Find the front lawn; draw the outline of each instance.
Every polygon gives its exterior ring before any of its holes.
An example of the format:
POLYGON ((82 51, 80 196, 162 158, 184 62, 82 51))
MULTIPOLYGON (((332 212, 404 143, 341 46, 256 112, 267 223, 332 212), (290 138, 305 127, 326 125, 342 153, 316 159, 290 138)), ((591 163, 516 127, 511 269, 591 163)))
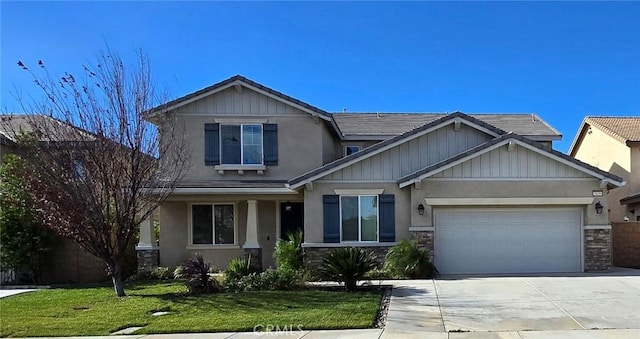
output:
POLYGON ((169 333, 243 331, 263 330, 267 327, 292 328, 297 331, 299 325, 304 330, 325 329, 372 328, 380 303, 381 293, 377 291, 361 291, 352 293, 316 290, 284 291, 270 291, 214 294, 198 296, 184 295, 186 288, 178 282, 156 282, 152 283, 139 283, 126 286, 128 296, 120 299, 115 297, 112 287, 53 289, 27 293, 0 299, 0 336, 62 336, 107 335, 116 330, 132 326, 144 326, 138 333, 169 333), (169 311, 169 315, 151 316, 154 311, 169 311))

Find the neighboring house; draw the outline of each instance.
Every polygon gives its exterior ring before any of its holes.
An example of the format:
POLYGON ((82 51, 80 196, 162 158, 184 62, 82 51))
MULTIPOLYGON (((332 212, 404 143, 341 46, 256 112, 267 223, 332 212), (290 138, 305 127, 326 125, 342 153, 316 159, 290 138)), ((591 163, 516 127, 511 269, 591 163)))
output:
POLYGON ((400 240, 415 237, 428 251, 441 273, 576 272, 607 269, 610 263, 610 227, 608 223, 606 202, 599 194, 624 184, 622 178, 579 161, 552 149, 552 141, 562 139, 560 134, 534 114, 480 114, 330 113, 240 76, 233 77, 170 102, 150 112, 150 121, 165 108, 177 113, 179 127, 187 129, 192 157, 190 170, 175 191, 160 208, 160 249, 156 247, 150 222, 142 225, 138 257, 150 266, 159 260, 161 266, 176 266, 197 252, 218 267, 225 267, 230 259, 250 253, 265 267, 275 265, 272 255, 276 240, 292 230, 304 229, 304 252, 312 264, 318 264, 324 254, 335 247, 356 246, 372 250, 381 256, 400 240))
MULTIPOLYGON (((42 268, 41 279, 43 283, 82 283, 103 281, 108 279, 104 263, 71 240, 56 237, 51 252, 42 268)), ((77 135, 78 131, 73 131, 74 127, 44 115, 33 115, 9 114, 0 116, 0 164, 5 154, 16 153, 18 145, 15 136, 22 132, 27 133, 34 132, 33 124, 57 124, 62 130, 62 134, 77 135), (69 129, 69 133, 64 132, 69 129)), ((46 136, 38 136, 39 142, 63 142, 66 140, 52 140, 46 136)))
POLYGON ((569 151, 570 155, 578 159, 623 178, 626 182, 625 186, 611 191, 606 195, 609 211, 609 220, 612 226, 612 263, 617 266, 640 268, 640 117, 585 117, 576 135, 569 151))
POLYGON ((606 197, 609 208, 609 217, 611 222, 632 221, 640 221, 640 117, 585 117, 577 133, 569 151, 569 155, 594 166, 623 178, 627 183, 624 187, 613 190, 606 197))

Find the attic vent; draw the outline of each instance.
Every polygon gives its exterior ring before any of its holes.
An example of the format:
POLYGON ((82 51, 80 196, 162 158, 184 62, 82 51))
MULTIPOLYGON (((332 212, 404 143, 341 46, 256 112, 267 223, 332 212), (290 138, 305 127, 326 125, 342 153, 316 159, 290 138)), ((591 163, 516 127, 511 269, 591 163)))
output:
POLYGON ((343 108, 343 113, 346 113, 347 112, 347 108, 345 108, 347 107, 343 108))
POLYGON ((532 113, 531 116, 532 122, 536 122, 536 118, 534 113, 532 113))

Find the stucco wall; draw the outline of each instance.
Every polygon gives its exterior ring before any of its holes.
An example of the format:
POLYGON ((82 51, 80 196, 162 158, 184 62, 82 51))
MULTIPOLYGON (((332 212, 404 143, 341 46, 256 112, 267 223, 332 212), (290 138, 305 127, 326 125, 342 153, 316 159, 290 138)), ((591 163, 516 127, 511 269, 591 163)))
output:
POLYGON ((631 159, 630 150, 624 143, 612 137, 595 127, 591 127, 584 133, 579 147, 574 152, 575 158, 621 177, 627 182, 627 186, 611 190, 606 197, 610 211, 611 222, 617 222, 622 221, 624 217, 628 214, 626 206, 620 205, 619 200, 627 196, 630 191, 630 187, 634 184, 630 184, 631 159))
MULTIPOLYGON (((543 181, 498 181, 449 180, 427 179, 422 181, 420 189, 411 188, 411 205, 416 206, 420 203, 424 204, 426 209, 424 216, 419 216, 414 207, 412 211, 411 226, 433 226, 432 207, 425 203, 424 198, 529 198, 534 197, 538 198, 575 197, 592 197, 592 190, 599 190, 599 181, 595 179, 585 180, 543 181)), ((585 205, 583 225, 608 225, 606 200, 596 198, 592 205, 585 205), (603 214, 596 214, 594 204, 598 201, 605 205, 603 214)))
MULTIPOLYGON (((192 256, 196 253, 202 254, 204 258, 220 269, 224 269, 230 260, 243 255, 243 246, 246 236, 247 202, 236 198, 207 196, 200 196, 189 201, 165 202, 160 208, 160 265, 172 267, 181 264, 183 260, 192 256), (188 236, 189 228, 188 209, 191 202, 230 202, 236 204, 237 237, 235 246, 214 247, 214 246, 198 248, 189 244, 188 236)), ((263 267, 274 266, 273 254, 276 238, 276 202, 268 200, 258 200, 258 241, 263 250, 263 267)))
POLYGON ((383 194, 395 194, 395 200, 396 239, 409 238, 410 208, 410 193, 408 189, 400 189, 396 183, 367 183, 359 184, 355 183, 333 184, 314 184, 313 191, 305 191, 305 217, 304 221, 305 227, 305 242, 310 243, 322 243, 324 239, 323 230, 323 195, 331 195, 335 194, 334 189, 384 189, 383 194))
POLYGON ((246 179, 255 179, 286 180, 320 166, 325 162, 334 160, 334 142, 331 138, 330 126, 322 120, 291 106, 246 88, 239 94, 233 87, 181 107, 177 112, 176 130, 180 133, 185 133, 187 150, 190 155, 190 167, 184 178, 185 181, 200 181, 246 179), (212 166, 205 166, 204 161, 204 123, 239 124, 278 124, 278 166, 269 166, 262 176, 252 171, 245 171, 244 175, 238 175, 237 171, 225 171, 224 175, 220 175, 212 166))

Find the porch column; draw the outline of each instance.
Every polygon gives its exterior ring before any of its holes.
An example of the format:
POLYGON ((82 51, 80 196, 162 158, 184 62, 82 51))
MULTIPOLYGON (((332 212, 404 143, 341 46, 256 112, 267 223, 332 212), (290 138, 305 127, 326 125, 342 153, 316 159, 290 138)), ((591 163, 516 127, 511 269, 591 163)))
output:
POLYGON ((260 247, 258 239, 258 211, 257 207, 258 203, 257 200, 247 200, 247 209, 246 232, 245 242, 243 246, 245 256, 251 256, 251 263, 254 268, 258 270, 262 270, 262 250, 260 247))
POLYGON ((139 242, 135 248, 137 253, 138 272, 155 268, 159 266, 159 249, 156 243, 156 239, 153 224, 152 214, 149 218, 145 219, 140 225, 139 242))

